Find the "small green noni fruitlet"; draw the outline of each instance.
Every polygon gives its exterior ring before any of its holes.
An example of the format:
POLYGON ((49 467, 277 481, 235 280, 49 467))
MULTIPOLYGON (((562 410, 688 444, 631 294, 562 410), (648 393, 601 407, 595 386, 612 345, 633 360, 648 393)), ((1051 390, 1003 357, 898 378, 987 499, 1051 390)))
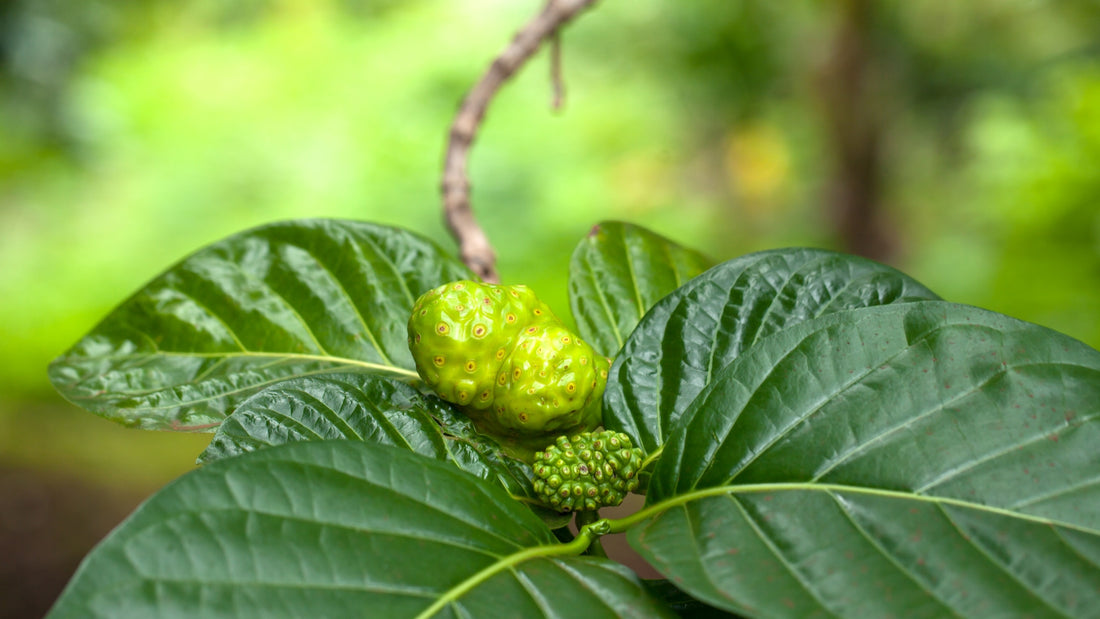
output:
POLYGON ((601 424, 600 401, 606 383, 610 361, 573 333, 525 286, 500 286, 464 280, 443 285, 422 295, 415 303, 408 326, 409 345, 419 375, 432 390, 471 417, 480 430, 518 446, 527 455, 553 441, 555 436, 594 429, 601 424))
POLYGON ((638 475, 643 459, 642 449, 633 447, 627 434, 611 431, 581 433, 571 437, 561 436, 543 451, 536 452, 533 469, 537 477, 534 481, 535 492, 548 504, 559 511, 591 511, 620 504, 627 494, 638 487, 638 475))

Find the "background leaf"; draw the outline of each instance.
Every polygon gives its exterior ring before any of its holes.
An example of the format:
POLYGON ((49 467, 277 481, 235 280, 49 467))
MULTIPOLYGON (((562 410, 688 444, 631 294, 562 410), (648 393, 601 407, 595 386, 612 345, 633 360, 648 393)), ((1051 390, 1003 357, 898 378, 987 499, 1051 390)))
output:
POLYGON ((1100 616, 1100 454, 1100 352, 1053 331, 982 310, 938 301, 855 310, 800 325, 760 342, 719 373, 678 422, 655 469, 646 501, 661 514, 630 533, 633 545, 675 583, 701 599, 736 612, 768 616, 882 617, 904 608, 906 616, 1100 616))
POLYGON ((283 381, 265 389, 242 403, 230 418, 222 423, 200 461, 206 463, 267 447, 294 442, 333 439, 347 439, 395 446, 438 460, 445 461, 480 478, 498 483, 515 497, 534 498, 530 466, 504 455, 499 445, 477 432, 471 421, 446 402, 432 395, 426 395, 396 379, 380 375, 332 373, 283 381))
MULTIPOLYGON (((475 573, 528 548, 557 543, 548 528, 501 489, 437 461, 397 448, 351 441, 323 441, 280 446, 213 463, 178 480, 151 498, 89 555, 51 612, 50 617, 352 617, 414 617, 475 573)), ((463 595, 449 594, 453 600, 437 616, 489 617, 504 609, 515 616, 661 616, 661 612, 628 569, 606 560, 579 557, 535 558, 507 567, 463 595)))
POLYGON ((594 346, 598 352, 611 358, 616 355, 645 312, 664 296, 713 265, 712 261, 699 252, 688 249, 660 235, 639 226, 621 222, 606 221, 597 224, 575 249, 570 264, 569 287, 570 304, 580 335, 594 346))
POLYGON ((71 349, 52 363, 49 374, 56 388, 72 402, 118 422, 150 429, 197 430, 214 428, 244 399, 274 381, 339 369, 389 373, 415 379, 414 365, 407 348, 406 322, 415 298, 427 290, 448 281, 471 277, 469 272, 427 239, 398 228, 342 220, 303 220, 272 224, 238 234, 203 249, 167 270, 122 304, 71 349))
POLYGON ((819 316, 854 308, 939 298, 918 282, 891 267, 862 258, 824 250, 794 248, 755 253, 723 263, 700 275, 657 303, 642 320, 613 364, 604 398, 604 423, 607 428, 625 432, 649 454, 660 448, 671 427, 715 373, 767 335, 819 316))

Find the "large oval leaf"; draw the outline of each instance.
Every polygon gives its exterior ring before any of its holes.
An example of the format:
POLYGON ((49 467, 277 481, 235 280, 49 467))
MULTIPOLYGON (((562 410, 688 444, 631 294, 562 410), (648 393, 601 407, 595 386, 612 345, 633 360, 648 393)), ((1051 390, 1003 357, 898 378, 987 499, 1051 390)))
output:
POLYGON ((428 240, 402 229, 351 221, 305 220, 278 223, 243 232, 201 250, 164 272, 122 304, 71 349, 51 364, 50 375, 55 386, 69 401, 121 423, 152 429, 197 430, 214 428, 244 399, 274 381, 338 369, 380 372, 416 378, 407 344, 406 324, 414 299, 421 293, 444 282, 470 277, 470 272, 428 240))
POLYGON ((657 303, 638 325, 612 367, 604 398, 604 426, 625 433, 649 453, 662 446, 672 425, 716 373, 765 336, 819 316, 854 308, 939 298, 934 293, 896 269, 862 258, 819 249, 783 249, 755 253, 723 263, 700 275, 657 303))
POLYGON ((677 424, 654 471, 647 499, 657 517, 632 532, 632 541, 643 555, 675 582, 699 598, 733 611, 766 616, 808 617, 947 616, 1100 616, 1100 381, 1100 353, 1062 334, 982 310, 937 301, 845 312, 799 325, 760 342, 718 373, 677 424))
POLYGON ((88 556, 52 610, 50 618, 245 617, 414 617, 435 606, 444 617, 539 616, 661 616, 661 612, 628 569, 606 560, 551 556, 558 542, 542 522, 498 488, 443 463, 392 447, 345 441, 324 441, 285 445, 215 462, 170 484, 141 507, 88 556))
POLYGON ((641 227, 626 223, 612 221, 599 223, 576 248, 571 259, 569 282, 570 305, 580 334, 602 354, 609 357, 615 356, 646 311, 662 298, 711 266, 714 262, 700 253, 686 248, 662 236, 641 227))
POLYGON ((868 619, 894 617, 938 619, 944 617, 988 618, 993 617, 1100 617, 1100 533, 1045 520, 1010 516, 976 506, 840 488, 757 487, 741 486, 716 497, 701 498, 668 510, 630 531, 628 539, 652 565, 703 601, 749 617, 832 618, 868 619))
POLYGON ((434 396, 426 395, 398 380, 380 375, 333 373, 282 381, 245 400, 221 426, 199 460, 206 463, 267 447, 294 442, 345 439, 391 445, 447 462, 478 477, 498 483, 515 497, 535 498, 531 482, 534 476, 529 466, 505 455, 499 445, 477 432, 469 418, 456 411, 452 405, 434 396))

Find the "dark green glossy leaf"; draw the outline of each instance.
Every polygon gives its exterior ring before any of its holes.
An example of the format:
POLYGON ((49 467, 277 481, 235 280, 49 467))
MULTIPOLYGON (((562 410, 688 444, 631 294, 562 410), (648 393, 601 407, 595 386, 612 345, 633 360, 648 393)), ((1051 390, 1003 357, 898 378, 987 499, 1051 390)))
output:
POLYGON ((425 395, 397 379, 372 374, 332 373, 283 381, 265 389, 243 402, 220 427, 199 461, 205 463, 267 447, 294 442, 345 439, 391 445, 447 462, 478 477, 500 484, 514 497, 529 504, 552 526, 565 526, 570 518, 541 508, 532 486, 533 473, 528 465, 505 455, 500 446, 490 438, 478 433, 469 418, 456 411, 452 405, 432 395, 425 395))
POLYGON ((499 488, 442 463, 398 448, 351 441, 320 441, 279 446, 217 461, 176 481, 144 504, 87 557, 51 612, 50 618, 245 617, 414 617, 439 603, 438 617, 547 616, 573 617, 658 616, 662 613, 628 569, 609 561, 589 558, 540 556, 546 546, 558 547, 556 539, 543 523, 499 488), (471 581, 471 577, 495 566, 496 572, 471 581))
POLYGON ((999 514, 970 504, 965 505, 841 489, 773 488, 756 491, 746 486, 719 497, 700 499, 666 511, 631 531, 629 538, 651 564, 702 600, 749 617, 841 617, 857 619, 896 617, 938 619, 944 617, 1100 617, 1100 531, 999 514))
POLYGON ((656 579, 652 580, 643 580, 643 585, 652 596, 659 600, 679 617, 683 619, 738 618, 739 616, 717 609, 694 598, 664 579, 656 579))
POLYGON ((673 424, 715 373, 766 336, 819 316, 854 308, 939 298, 919 283, 891 267, 853 256, 817 249, 783 249, 752 254, 723 263, 692 280, 656 304, 641 321, 613 365, 604 398, 604 421, 607 428, 627 433, 650 454, 664 443, 673 424))
POLYGON ((711 266, 713 262, 702 254, 684 247, 642 227, 620 222, 600 222, 574 250, 570 267, 569 288, 571 308, 580 334, 602 354, 609 357, 614 357, 646 311, 662 298, 711 266))
POLYGON ((278 223, 243 232, 202 249, 160 275, 117 308, 76 345, 52 363, 49 374, 55 386, 69 401, 120 423, 151 429, 199 430, 215 428, 243 399, 277 380, 337 370, 376 372, 416 378, 407 344, 406 323, 416 296, 447 281, 471 277, 469 272, 427 239, 397 228, 340 220, 304 220, 278 223))
POLYGON ((647 499, 657 516, 630 532, 633 545, 672 581, 706 602, 756 617, 881 617, 1100 616, 1100 375, 1100 352, 1057 332, 982 310, 935 301, 849 311, 808 322, 764 339, 718 373, 676 424, 653 474, 647 499))

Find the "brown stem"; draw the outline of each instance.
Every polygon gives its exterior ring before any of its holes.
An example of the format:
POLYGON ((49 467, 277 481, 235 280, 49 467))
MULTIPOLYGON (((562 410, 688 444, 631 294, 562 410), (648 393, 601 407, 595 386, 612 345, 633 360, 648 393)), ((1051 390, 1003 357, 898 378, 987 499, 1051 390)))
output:
POLYGON ((500 280, 495 267, 496 258, 488 239, 476 220, 470 205, 470 184, 468 178, 467 164, 470 149, 489 104, 501 86, 535 53, 542 42, 557 32, 560 27, 597 0, 548 0, 542 10, 518 32, 512 41, 498 57, 494 59, 486 72, 465 97, 450 129, 441 187, 445 217, 449 230, 459 244, 460 257, 467 266, 484 281, 496 283, 500 280))
POLYGON ((880 94, 871 38, 873 13, 875 6, 873 0, 846 0, 840 3, 840 21, 821 78, 825 118, 830 134, 831 157, 834 167, 829 196, 829 207, 833 221, 846 251, 879 260, 889 260, 895 249, 895 241, 882 209, 883 160, 882 156, 883 120, 887 103, 880 94))

